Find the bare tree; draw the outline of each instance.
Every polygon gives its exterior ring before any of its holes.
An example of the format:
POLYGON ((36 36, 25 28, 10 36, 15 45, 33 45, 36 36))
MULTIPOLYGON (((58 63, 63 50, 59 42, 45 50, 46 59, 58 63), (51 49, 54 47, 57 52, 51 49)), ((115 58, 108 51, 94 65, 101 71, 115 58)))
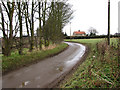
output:
POLYGON ((27 32, 27 35, 29 42, 30 45, 30 39, 31 41, 30 37, 30 33, 31 25, 29 18, 28 6, 28 2, 24 2, 24 5, 26 9, 25 10, 25 15, 24 13, 25 19, 26 28, 27 32))
POLYGON ((95 28, 91 27, 90 27, 88 31, 90 37, 91 36, 95 36, 98 32, 95 28))
POLYGON ((29 39, 30 46, 29 50, 32 51, 34 46, 34 16, 35 12, 34 11, 34 7, 35 3, 34 0, 32 0, 32 6, 31 13, 29 13, 29 4, 27 1, 24 5, 26 6, 25 15, 25 20, 26 24, 27 32, 29 39))
POLYGON ((41 51, 42 47, 42 34, 41 21, 41 2, 39 2, 39 48, 41 51))
POLYGON ((53 42, 54 43, 59 42, 63 40, 63 35, 62 30, 63 28, 72 18, 73 11, 71 9, 71 5, 67 4, 66 1, 59 2, 59 1, 56 2, 53 0, 51 3, 49 15, 48 20, 46 22, 47 25, 46 26, 50 28, 48 28, 49 30, 49 37, 53 42))
POLYGON ((13 44, 13 40, 17 33, 18 29, 16 28, 17 26, 17 22, 14 29, 13 28, 13 19, 15 7, 15 3, 14 0, 11 2, 8 0, 6 3, 2 1, 1 0, 2 5, 2 7, 0 3, 0 11, 2 18, 1 16, 2 22, 2 29, 3 35, 4 47, 2 47, 3 51, 3 53, 5 56, 9 56, 11 53, 12 48, 13 44), (15 30, 15 36, 13 33, 15 30), (6 19, 8 19, 7 21, 6 23, 6 19), (4 16, 7 15, 7 17, 4 16), (6 32, 7 29, 7 34, 6 32))
POLYGON ((23 31, 23 28, 22 27, 23 23, 22 22, 23 14, 25 7, 24 7, 22 2, 18 1, 20 2, 17 2, 18 8, 18 15, 19 25, 20 29, 19 27, 20 34, 20 38, 19 47, 19 54, 21 55, 22 54, 23 44, 23 33, 22 35, 23 31))

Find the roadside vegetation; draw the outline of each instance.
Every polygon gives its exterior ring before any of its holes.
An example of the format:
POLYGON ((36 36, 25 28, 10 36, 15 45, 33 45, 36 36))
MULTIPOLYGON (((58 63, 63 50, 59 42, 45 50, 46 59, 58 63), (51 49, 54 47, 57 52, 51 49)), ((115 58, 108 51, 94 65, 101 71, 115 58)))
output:
POLYGON ((119 78, 120 72, 120 39, 114 38, 111 39, 111 44, 109 47, 107 44, 106 39, 76 39, 66 40, 64 41, 69 41, 82 43, 87 45, 90 49, 89 55, 88 56, 85 62, 83 62, 73 74, 69 79, 65 80, 63 84, 60 85, 61 88, 120 88, 120 76, 119 78))
POLYGON ((39 50, 35 50, 32 52, 28 52, 29 49, 25 48, 23 51, 24 54, 23 55, 19 55, 18 51, 16 51, 12 52, 11 56, 10 56, 6 57, 8 56, 3 56, 2 59, 2 71, 4 75, 5 73, 16 69, 17 69, 21 67, 26 66, 30 64, 36 63, 41 60, 46 59, 44 58, 50 57, 59 53, 65 49, 66 49, 68 45, 64 43, 62 43, 58 45, 55 45, 54 48, 52 44, 52 46, 40 51, 39 50))

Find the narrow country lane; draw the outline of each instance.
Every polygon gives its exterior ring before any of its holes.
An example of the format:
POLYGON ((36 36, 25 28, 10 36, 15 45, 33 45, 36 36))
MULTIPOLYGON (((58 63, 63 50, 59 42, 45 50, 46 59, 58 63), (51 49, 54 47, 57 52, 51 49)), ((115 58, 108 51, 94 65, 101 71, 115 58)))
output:
POLYGON ((80 44, 76 43, 65 42, 69 45, 68 49, 61 53, 55 56, 48 58, 37 63, 20 69, 12 72, 8 74, 3 76, 2 79, 2 88, 46 88, 46 86, 55 80, 63 74, 68 71, 71 70, 72 66, 73 68, 75 64, 76 65, 85 52, 86 47, 80 44))

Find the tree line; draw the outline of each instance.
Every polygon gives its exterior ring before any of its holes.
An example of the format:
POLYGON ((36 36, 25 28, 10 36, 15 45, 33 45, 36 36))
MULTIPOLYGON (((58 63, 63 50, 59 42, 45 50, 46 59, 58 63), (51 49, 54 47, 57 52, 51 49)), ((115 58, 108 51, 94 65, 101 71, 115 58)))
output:
POLYGON ((2 51, 5 56, 7 56, 11 55, 12 49, 13 45, 14 47, 15 39, 19 37, 19 42, 17 43, 18 49, 20 55, 23 54, 23 40, 24 42, 23 36, 23 32, 25 32, 26 30, 28 41, 29 47, 29 51, 32 51, 35 46, 41 50, 43 44, 45 47, 49 46, 50 43, 59 43, 64 39, 62 30, 65 25, 72 19, 73 10, 71 10, 71 6, 68 2, 67 4, 67 0, 62 1, 56 0, 52 0, 51 2, 47 2, 47 0, 37 1, 39 0, 31 0, 26 2, 25 0, 17 0, 17 3, 15 0, 9 1, 11 0, 7 0, 7 2, 3 0, 1 0, 0 3, 0 25, 2 29, 3 37, 3 42, 2 51), (39 24, 37 30, 35 30, 35 24, 39 24), (40 23, 35 23, 36 21, 40 23))

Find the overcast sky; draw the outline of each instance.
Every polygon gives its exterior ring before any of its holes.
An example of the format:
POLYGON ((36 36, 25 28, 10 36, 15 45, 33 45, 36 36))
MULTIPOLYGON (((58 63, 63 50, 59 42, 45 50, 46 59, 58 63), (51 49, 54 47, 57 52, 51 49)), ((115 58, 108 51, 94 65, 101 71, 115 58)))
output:
MULTIPOLYGON (((72 4, 74 6, 70 9, 73 9, 75 11, 73 15, 74 17, 71 21, 71 29, 73 35, 73 32, 78 30, 85 31, 87 33, 89 28, 92 27, 96 29, 99 33, 97 34, 107 34, 108 24, 108 0, 68 0, 68 3, 72 4)), ((111 24, 110 29, 111 27, 111 32, 109 33, 114 34, 117 32, 118 32, 118 3, 120 0, 111 0, 111 24)), ((70 23, 69 23, 64 27, 63 31, 65 32, 66 30, 67 35, 70 35, 70 23)), ((38 26, 38 24, 35 24, 35 30, 38 26)), ((2 32, 0 30, 0 36, 2 36, 2 32)))
MULTIPOLYGON (((75 10, 75 11, 73 15, 75 17, 71 20, 71 30, 73 35, 73 32, 78 30, 85 31, 87 34, 88 29, 91 27, 95 28, 99 33, 97 34, 107 34, 108 24, 108 0, 68 0, 69 3, 73 5, 72 9, 75 10)), ((117 32, 118 32, 118 3, 120 0, 111 0, 111 17, 110 15, 111 21, 111 27, 110 25, 111 30, 111 34, 113 34, 117 32)), ((68 24, 67 24, 65 28, 63 30, 65 33, 65 30, 67 34, 70 35, 70 23, 68 24)))

